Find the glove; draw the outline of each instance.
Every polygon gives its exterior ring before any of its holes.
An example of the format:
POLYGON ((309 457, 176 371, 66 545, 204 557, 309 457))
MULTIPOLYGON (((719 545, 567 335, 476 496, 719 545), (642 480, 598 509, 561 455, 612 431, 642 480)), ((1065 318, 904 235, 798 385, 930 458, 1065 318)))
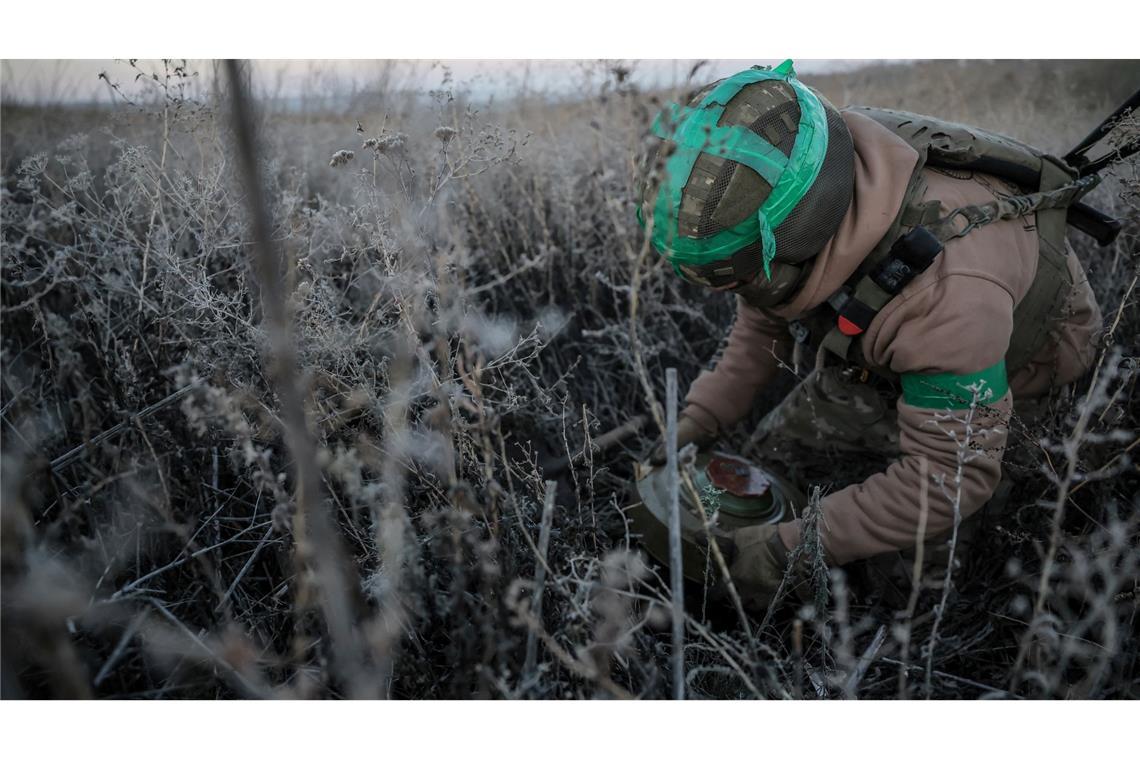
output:
POLYGON ((728 561, 729 574, 744 605, 754 611, 766 609, 774 599, 775 593, 783 579, 787 566, 787 550, 779 536, 776 525, 754 525, 732 531, 730 535, 733 550, 725 556, 732 558, 728 561))
MULTIPOLYGON (((677 447, 679 451, 690 443, 695 443, 698 448, 703 448, 712 442, 716 436, 688 417, 682 414, 678 420, 677 429, 677 447)), ((649 455, 649 462, 654 465, 659 466, 665 463, 667 455, 664 438, 658 439, 649 455)))

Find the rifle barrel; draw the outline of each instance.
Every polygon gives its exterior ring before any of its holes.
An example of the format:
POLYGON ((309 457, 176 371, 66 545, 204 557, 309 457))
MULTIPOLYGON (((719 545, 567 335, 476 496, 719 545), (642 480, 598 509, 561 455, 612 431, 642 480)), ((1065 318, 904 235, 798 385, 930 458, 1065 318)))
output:
POLYGON ((1127 111, 1133 111, 1140 107, 1140 90, 1137 90, 1134 94, 1099 124, 1079 143, 1064 156, 1063 160, 1071 166, 1079 169, 1088 163, 1083 154, 1096 144, 1116 126, 1115 122, 1127 111))

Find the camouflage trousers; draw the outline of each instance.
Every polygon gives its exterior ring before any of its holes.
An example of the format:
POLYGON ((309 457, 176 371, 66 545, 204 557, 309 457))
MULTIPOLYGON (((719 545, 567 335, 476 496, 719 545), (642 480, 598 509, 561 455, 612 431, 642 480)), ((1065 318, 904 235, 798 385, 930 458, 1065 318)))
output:
POLYGON ((753 437, 754 441, 778 458, 799 448, 839 451, 876 451, 887 455, 899 453, 899 438, 892 388, 866 382, 859 368, 850 367, 824 366, 813 370, 774 408, 761 420, 753 437))
MULTIPOLYGON (((870 378, 858 368, 825 366, 816 368, 761 420, 753 437, 754 449, 762 451, 764 458, 794 463, 814 458, 828 463, 836 453, 874 453, 879 461, 898 455, 900 451, 895 402, 898 392, 887 383, 870 378)), ((916 551, 914 547, 851 564, 845 569, 852 580, 868 584, 888 603, 905 605, 910 596, 916 551)), ((928 537, 923 546, 921 574, 924 586, 941 587, 950 563, 950 533, 928 537)), ((959 528, 953 557, 955 569, 962 565, 976 540, 983 513, 991 514, 999 507, 1009 483, 1004 482, 986 507, 963 521, 959 528)), ((806 483, 794 483, 804 490, 806 483)))

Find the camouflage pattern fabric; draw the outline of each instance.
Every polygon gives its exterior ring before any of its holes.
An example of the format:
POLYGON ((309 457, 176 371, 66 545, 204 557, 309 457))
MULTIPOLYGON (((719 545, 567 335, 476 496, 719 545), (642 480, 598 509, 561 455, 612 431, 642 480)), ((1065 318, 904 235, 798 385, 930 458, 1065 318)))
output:
POLYGON ((814 370, 791 391, 780 404, 769 412, 758 425, 756 436, 766 451, 777 452, 781 449, 797 445, 819 450, 858 451, 871 450, 891 455, 899 451, 899 437, 892 391, 861 381, 861 371, 855 368, 825 366, 814 370))

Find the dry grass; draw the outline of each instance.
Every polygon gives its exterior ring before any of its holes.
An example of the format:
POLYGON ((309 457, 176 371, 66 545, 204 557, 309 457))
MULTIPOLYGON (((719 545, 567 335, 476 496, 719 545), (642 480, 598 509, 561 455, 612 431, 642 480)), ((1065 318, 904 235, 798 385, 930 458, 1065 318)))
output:
MULTIPOLYGON (((637 554, 624 517, 635 449, 593 453, 591 439, 636 414, 656 414, 667 367, 677 367, 683 386, 714 352, 732 314, 728 298, 706 296, 675 279, 645 248, 633 214, 636 159, 656 99, 611 70, 578 102, 549 103, 528 99, 477 112, 457 92, 421 97, 384 91, 338 112, 265 113, 259 123, 271 240, 284 260, 279 275, 317 468, 298 468, 287 442, 287 399, 276 389, 264 295, 249 267, 252 238, 223 103, 185 101, 169 68, 157 96, 108 111, 4 107, 2 216, 3 680, 4 696, 229 697, 235 696, 564 697, 670 695, 668 577, 637 554), (565 457, 573 464, 557 481, 548 540, 543 539, 544 465, 565 457), (301 491, 331 516, 344 559, 335 558, 301 491), (320 483, 297 483, 304 469, 316 470, 320 483)), ((953 586, 922 589, 906 611, 893 608, 859 564, 817 579, 814 606, 785 601, 763 620, 746 621, 687 592, 686 689, 693 697, 1127 697, 1136 695, 1137 521, 1136 285, 1140 187, 1135 162, 1117 167, 1094 200, 1129 221, 1125 234, 1108 250, 1072 235, 1105 312, 1115 326, 1094 378, 1053 395, 1039 421, 1015 423, 1006 469, 1015 479, 1007 511, 987 519, 977 548, 955 569, 953 586)), ((1003 62, 875 68, 814 81, 834 102, 898 106, 977 123, 1058 151, 1075 141, 1140 81, 1137 64, 1003 62)), ((830 457, 802 465, 796 475, 826 490, 866 476, 867 461, 830 457)), ((737 448, 746 445, 756 416, 728 436, 737 448)), ((784 377, 755 414, 792 381, 784 377)))

